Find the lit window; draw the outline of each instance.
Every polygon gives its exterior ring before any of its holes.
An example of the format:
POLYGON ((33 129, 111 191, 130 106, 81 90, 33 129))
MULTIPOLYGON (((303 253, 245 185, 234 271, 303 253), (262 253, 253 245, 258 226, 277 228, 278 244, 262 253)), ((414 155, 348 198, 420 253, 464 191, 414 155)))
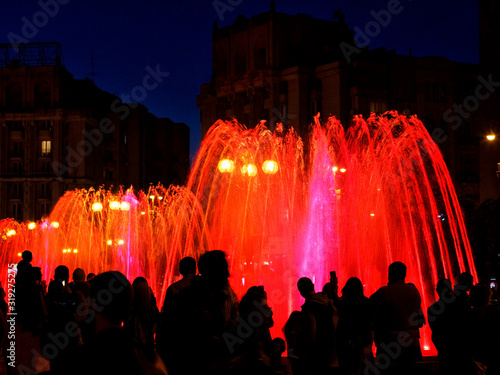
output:
POLYGON ((42 141, 42 146, 41 148, 42 152, 42 156, 49 156, 51 153, 51 141, 42 141))

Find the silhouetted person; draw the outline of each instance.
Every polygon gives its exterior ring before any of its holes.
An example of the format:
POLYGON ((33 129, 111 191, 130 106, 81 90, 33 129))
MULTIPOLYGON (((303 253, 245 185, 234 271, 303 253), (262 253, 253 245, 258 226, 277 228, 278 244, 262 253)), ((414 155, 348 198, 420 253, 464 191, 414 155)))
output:
POLYGON ((485 331, 484 340, 485 353, 487 368, 486 375, 495 375, 500 374, 500 355, 499 357, 500 349, 500 303, 497 303, 487 306, 484 315, 484 327, 485 331))
POLYGON ((22 254, 22 259, 17 265, 16 286, 18 287, 23 286, 23 284, 27 281, 29 272, 32 267, 31 263, 33 258, 31 251, 27 250, 25 250, 22 254))
POLYGON ((436 286, 436 291, 439 297, 437 301, 429 307, 427 311, 429 324, 432 331, 432 340, 438 352, 438 356, 440 365, 441 373, 446 374, 454 372, 454 363, 456 363, 457 343, 458 338, 456 333, 458 332, 454 318, 452 308, 452 303, 454 299, 451 282, 447 279, 440 279, 436 286))
POLYGON ((419 342, 419 329, 425 322, 421 309, 421 296, 414 284, 405 282, 406 274, 406 266, 401 262, 394 262, 388 268, 388 285, 382 287, 369 298, 373 309, 374 338, 377 349, 376 366, 382 373, 393 374, 414 374, 416 363, 421 357, 419 342))
POLYGON ((239 323, 242 329, 252 327, 248 337, 244 337, 240 348, 238 348, 242 354, 246 373, 251 374, 259 373, 260 374, 272 374, 271 361, 273 350, 271 335, 269 330, 274 324, 272 317, 272 311, 267 302, 267 294, 262 286, 252 286, 242 298, 239 306, 240 318, 239 323))
POLYGON ((144 350, 149 351, 154 351, 154 336, 159 319, 160 314, 152 297, 152 292, 145 277, 137 277, 132 284, 133 290, 133 299, 131 315, 126 327, 130 332, 132 337, 137 344, 144 347, 144 350))
POLYGON ((237 337, 238 302, 235 294, 228 282, 229 275, 228 264, 223 251, 215 250, 202 254, 198 262, 199 275, 193 281, 192 285, 180 292, 174 303, 169 310, 170 318, 166 328, 169 334, 167 358, 167 368, 171 374, 202 374, 237 373, 234 361, 235 353, 227 343, 226 338, 230 335, 237 337))
POLYGON ((293 311, 287 321, 283 329, 285 334, 287 349, 287 357, 289 358, 292 369, 293 375, 299 375, 303 374, 302 356, 305 356, 307 349, 307 345, 304 339, 304 324, 305 326, 303 315, 301 311, 293 311))
POLYGON ((191 285, 196 274, 196 260, 191 257, 185 257, 180 260, 179 265, 179 272, 182 276, 182 279, 170 285, 167 289, 165 296, 162 312, 168 310, 168 304, 183 290, 191 285))
POLYGON ((21 373, 28 371, 45 371, 49 369, 49 362, 40 355, 42 347, 41 343, 42 337, 42 330, 47 314, 43 297, 41 281, 42 276, 40 267, 30 267, 23 279, 23 287, 16 290, 15 308, 17 313, 15 318, 16 324, 15 338, 16 344, 16 361, 17 371, 21 373))
POLYGON ((339 302, 338 289, 338 280, 335 271, 331 271, 333 272, 330 272, 330 281, 326 283, 323 287, 322 292, 326 294, 330 300, 332 300, 333 303, 335 307, 337 307, 339 302))
POLYGON ((473 285, 473 276, 468 272, 463 272, 458 276, 458 281, 453 290, 453 298, 450 304, 450 312, 449 319, 453 327, 453 331, 450 335, 454 342, 451 342, 453 359, 449 362, 445 364, 445 371, 452 373, 458 371, 462 374, 474 374, 478 371, 473 359, 473 347, 474 335, 473 318, 471 302, 468 292, 469 293, 473 285), (451 367, 447 368, 448 363, 451 367))
POLYGON ((373 362, 373 357, 371 349, 372 343, 372 336, 370 318, 370 306, 368 298, 363 295, 363 286, 360 280, 355 277, 351 277, 347 281, 342 290, 342 297, 340 298, 338 310, 339 320, 336 333, 337 339, 337 352, 341 374, 360 374, 363 372, 365 361, 373 362))
POLYGON ((291 364, 289 359, 282 356, 286 349, 285 341, 281 338, 276 338, 272 340, 272 350, 271 359, 272 373, 276 375, 293 375, 291 364))
POLYGON ((167 364, 169 347, 172 345, 171 340, 172 332, 169 332, 169 328, 172 328, 171 320, 175 319, 170 316, 175 312, 169 311, 169 307, 178 305, 175 300, 183 290, 192 285, 196 272, 196 260, 191 257, 183 257, 179 263, 179 272, 182 276, 182 279, 175 282, 168 287, 165 296, 161 313, 159 325, 157 329, 156 340, 156 345, 158 353, 167 364))
POLYGON ((298 280, 297 286, 300 293, 306 300, 301 309, 303 325, 303 334, 302 338, 304 345, 304 351, 299 355, 303 370, 305 374, 322 374, 331 372, 334 365, 335 357, 335 329, 333 321, 334 312, 328 296, 324 293, 315 293, 314 289, 314 285, 310 279, 305 276, 298 280))
POLYGON ((87 283, 88 282, 94 278, 96 276, 95 273, 88 273, 86 279, 87 283))
POLYGON ((96 276, 90 283, 90 294, 92 310, 92 317, 95 321, 96 333, 94 339, 80 347, 76 352, 71 363, 70 368, 60 373, 80 375, 97 374, 101 375, 114 374, 167 374, 162 362, 155 364, 150 362, 136 350, 133 342, 122 327, 123 323, 128 319, 132 304, 132 298, 133 294, 131 285, 124 275, 117 271, 110 271, 96 276))
POLYGON ((71 291, 74 293, 79 292, 84 298, 88 298, 90 290, 90 286, 86 281, 85 274, 84 270, 80 268, 76 268, 73 273, 72 278, 73 276, 73 282, 70 286, 71 291))
POLYGON ((490 329, 487 325, 485 319, 486 311, 490 305, 491 299, 493 293, 488 285, 481 285, 479 284, 472 287, 469 295, 471 304, 472 320, 471 324, 472 340, 471 344, 472 350, 472 356, 475 361, 484 364, 487 362, 487 358, 486 354, 488 350, 486 346, 486 338, 490 329))

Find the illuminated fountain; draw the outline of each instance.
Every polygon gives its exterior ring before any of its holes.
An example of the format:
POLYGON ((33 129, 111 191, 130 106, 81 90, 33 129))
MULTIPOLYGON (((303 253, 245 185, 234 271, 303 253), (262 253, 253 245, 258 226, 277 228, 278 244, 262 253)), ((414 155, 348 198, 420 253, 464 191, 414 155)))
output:
MULTIPOLYGON (((48 218, 41 222, 19 224, 11 220, 0 221, 1 264, 17 263, 23 248, 34 252, 34 265, 43 264, 44 277, 50 278, 56 265, 65 264, 72 270, 80 266, 88 273, 117 268, 131 279, 141 275, 147 277, 161 305, 166 286, 175 280, 178 260, 187 255, 197 256, 206 250, 221 249, 227 253, 230 262, 232 286, 240 297, 251 285, 265 285, 275 316, 275 335, 279 334, 290 312, 300 308, 301 301, 296 288, 297 278, 307 276, 314 280, 317 292, 328 279, 329 271, 336 270, 341 288, 349 277, 356 276, 364 283, 366 296, 387 283, 387 267, 392 261, 401 260, 408 266, 407 281, 415 284, 422 294, 424 312, 435 299, 434 287, 439 279, 444 277, 454 280, 460 272, 469 271, 476 276, 472 255, 457 198, 440 151, 418 119, 388 113, 383 116, 372 115, 367 121, 357 116, 347 131, 333 117, 321 127, 316 118, 311 130, 307 156, 300 138, 292 131, 285 132, 281 126, 273 133, 260 124, 255 129, 247 129, 235 122, 218 122, 208 133, 201 146, 186 187, 153 187, 148 192, 93 190, 69 191, 61 198, 48 218)), ((425 354, 434 354, 427 325, 423 332, 422 346, 425 354)))

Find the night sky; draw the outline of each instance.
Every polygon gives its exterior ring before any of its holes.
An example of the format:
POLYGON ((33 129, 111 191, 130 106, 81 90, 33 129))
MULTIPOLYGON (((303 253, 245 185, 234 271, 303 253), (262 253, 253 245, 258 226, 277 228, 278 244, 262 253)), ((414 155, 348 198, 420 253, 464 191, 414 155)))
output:
MULTIPOLYGON (((149 92, 143 103, 157 117, 170 117, 174 122, 186 122, 191 127, 191 156, 195 155, 200 143, 200 125, 196 99, 201 84, 209 81, 211 73, 211 36, 214 20, 222 27, 233 23, 239 14, 249 17, 268 11, 270 6, 270 0, 186 0, 182 1, 74 0, 43 0, 39 1, 17 0, 0 0, 0 43, 9 43, 14 34, 29 41, 40 42, 56 41, 62 43, 64 65, 78 79, 91 76, 91 51, 93 51, 95 82, 100 88, 120 96, 130 94, 135 86, 140 85, 148 66, 170 73, 157 88, 149 92), (36 19, 40 26, 31 35, 23 34, 24 17, 32 22, 36 19), (51 15, 44 18, 41 4, 50 4, 51 15)), ((408 54, 410 46, 414 56, 440 55, 459 62, 478 63, 478 0, 401 0, 398 9, 403 9, 370 41, 369 48, 384 47, 395 50, 400 54, 408 54)), ((350 27, 364 29, 367 23, 373 19, 372 11, 387 9, 389 3, 396 1, 337 0, 276 0, 276 11, 290 14, 305 13, 324 19, 331 19, 336 9, 341 8, 350 27)))

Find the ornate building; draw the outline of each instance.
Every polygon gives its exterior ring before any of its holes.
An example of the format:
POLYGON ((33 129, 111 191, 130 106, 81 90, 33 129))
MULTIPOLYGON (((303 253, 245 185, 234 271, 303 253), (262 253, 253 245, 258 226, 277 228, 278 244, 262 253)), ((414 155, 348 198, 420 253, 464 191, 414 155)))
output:
MULTIPOLYGON (((303 137, 307 137, 307 129, 315 114, 320 112, 323 121, 333 114, 347 127, 355 114, 367 116, 372 112, 380 113, 390 109, 409 115, 417 114, 441 149, 460 197, 477 203, 492 197, 493 191, 480 188, 480 145, 484 138, 485 126, 474 101, 468 101, 481 86, 481 93, 488 94, 488 75, 482 75, 479 65, 454 62, 442 57, 418 57, 398 54, 381 49, 358 48, 354 40, 354 33, 345 22, 341 13, 337 12, 333 21, 319 20, 303 14, 293 16, 276 12, 272 6, 271 11, 248 19, 241 16, 230 26, 219 28, 215 25, 213 32, 213 73, 211 81, 202 85, 196 102, 201 113, 202 137, 217 119, 234 117, 247 126, 253 126, 264 119, 272 130, 277 121, 296 129, 303 137)), ((484 116, 488 117, 491 113, 487 111, 484 116)))
POLYGON ((187 125, 157 118, 141 105, 123 103, 119 98, 101 90, 89 79, 77 80, 66 70, 61 62, 61 46, 56 43, 32 43, 19 46, 17 54, 10 45, 0 45, 0 218, 12 217, 19 221, 39 219, 48 214, 59 198, 68 189, 104 186, 146 188, 151 184, 183 184, 189 170, 189 129, 187 125))

